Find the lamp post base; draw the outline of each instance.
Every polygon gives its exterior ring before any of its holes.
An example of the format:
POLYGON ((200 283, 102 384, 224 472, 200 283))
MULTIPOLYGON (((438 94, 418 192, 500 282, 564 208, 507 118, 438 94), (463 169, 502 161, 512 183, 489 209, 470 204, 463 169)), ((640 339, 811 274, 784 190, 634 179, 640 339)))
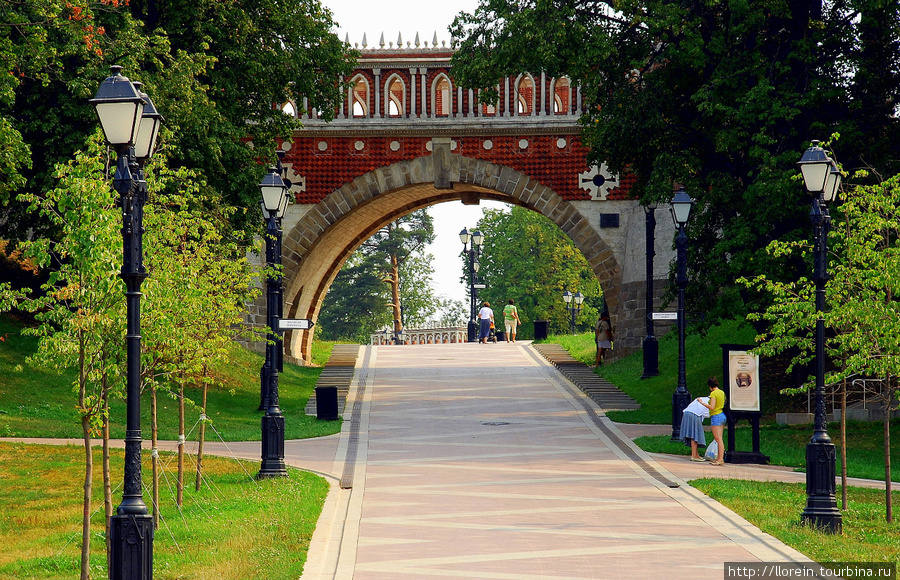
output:
POLYGON ((681 440, 681 435, 680 430, 683 411, 690 403, 692 399, 691 394, 686 390, 680 391, 676 389, 672 397, 672 432, 671 441, 681 440))
POLYGON ((153 517, 149 514, 132 514, 116 514, 110 518, 109 580, 151 580, 153 576, 152 569, 152 557, 154 530, 153 517))
POLYGON ((643 362, 643 373, 641 379, 657 376, 659 375, 658 366, 658 342, 654 336, 647 336, 642 340, 643 362))
POLYGON ((286 477, 287 473, 284 461, 284 416, 267 413, 261 420, 262 434, 262 459, 260 471, 257 475, 257 479, 272 477, 286 477))
POLYGON ((806 452, 807 478, 807 504, 801 515, 801 522, 828 533, 837 534, 842 532, 842 515, 837 506, 835 494, 835 460, 836 456, 834 444, 827 441, 812 441, 807 444, 806 452))

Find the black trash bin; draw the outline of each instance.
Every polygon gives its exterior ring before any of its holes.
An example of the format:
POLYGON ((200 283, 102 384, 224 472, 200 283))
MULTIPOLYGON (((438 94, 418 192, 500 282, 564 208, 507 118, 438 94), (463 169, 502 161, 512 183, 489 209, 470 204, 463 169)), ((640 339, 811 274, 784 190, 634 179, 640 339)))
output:
POLYGON ((338 419, 338 399, 336 386, 315 387, 316 403, 316 407, 317 419, 330 421, 338 419))
POLYGON ((544 320, 534 320, 534 340, 545 340, 548 336, 548 329, 549 325, 548 321, 544 320))

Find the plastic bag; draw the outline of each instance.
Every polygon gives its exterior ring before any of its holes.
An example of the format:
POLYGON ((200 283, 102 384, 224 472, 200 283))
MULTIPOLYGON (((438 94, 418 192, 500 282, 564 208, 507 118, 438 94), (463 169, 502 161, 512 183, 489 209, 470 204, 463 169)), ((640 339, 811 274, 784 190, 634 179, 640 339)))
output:
POLYGON ((704 457, 711 461, 716 460, 718 452, 718 445, 717 441, 713 440, 707 447, 704 454, 704 457))

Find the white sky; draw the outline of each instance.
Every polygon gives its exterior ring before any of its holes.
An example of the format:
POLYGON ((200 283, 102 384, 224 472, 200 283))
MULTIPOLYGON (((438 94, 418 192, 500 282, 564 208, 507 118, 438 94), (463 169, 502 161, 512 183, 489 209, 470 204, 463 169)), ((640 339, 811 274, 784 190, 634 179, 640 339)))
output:
MULTIPOLYGON (((332 11, 335 20, 339 26, 337 32, 342 41, 347 34, 351 44, 361 43, 363 34, 367 35, 368 47, 377 47, 380 36, 384 32, 385 42, 396 41, 399 32, 404 42, 413 41, 418 31, 421 41, 430 43, 436 31, 439 43, 446 40, 449 46, 448 28, 455 16, 461 11, 472 12, 477 5, 477 0, 445 0, 440 3, 420 0, 383 0, 378 2, 358 0, 322 0, 323 4, 332 11)), ((458 237, 459 232, 465 227, 472 229, 481 217, 483 208, 507 207, 506 204, 483 200, 480 206, 463 206, 461 202, 451 202, 434 205, 428 209, 434 220, 436 239, 429 250, 434 257, 433 265, 434 269, 433 286, 438 295, 467 303, 466 287, 459 280, 463 268, 458 255, 462 246, 458 237)))

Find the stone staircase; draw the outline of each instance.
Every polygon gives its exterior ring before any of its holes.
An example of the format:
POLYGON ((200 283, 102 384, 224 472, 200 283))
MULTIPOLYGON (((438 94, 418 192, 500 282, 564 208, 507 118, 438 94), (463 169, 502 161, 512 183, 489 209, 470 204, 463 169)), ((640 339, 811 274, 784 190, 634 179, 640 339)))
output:
POLYGON ((568 379, 592 399, 602 410, 635 410, 640 408, 640 404, 605 379, 595 374, 592 368, 574 358, 562 347, 556 344, 542 343, 531 346, 551 363, 568 379))
MULTIPOLYGON (((353 377, 357 357, 361 346, 354 344, 336 344, 317 381, 316 387, 336 387, 338 398, 338 414, 342 416, 349 387, 353 377)), ((317 413, 317 400, 314 392, 307 402, 305 413, 314 417, 317 413)))

